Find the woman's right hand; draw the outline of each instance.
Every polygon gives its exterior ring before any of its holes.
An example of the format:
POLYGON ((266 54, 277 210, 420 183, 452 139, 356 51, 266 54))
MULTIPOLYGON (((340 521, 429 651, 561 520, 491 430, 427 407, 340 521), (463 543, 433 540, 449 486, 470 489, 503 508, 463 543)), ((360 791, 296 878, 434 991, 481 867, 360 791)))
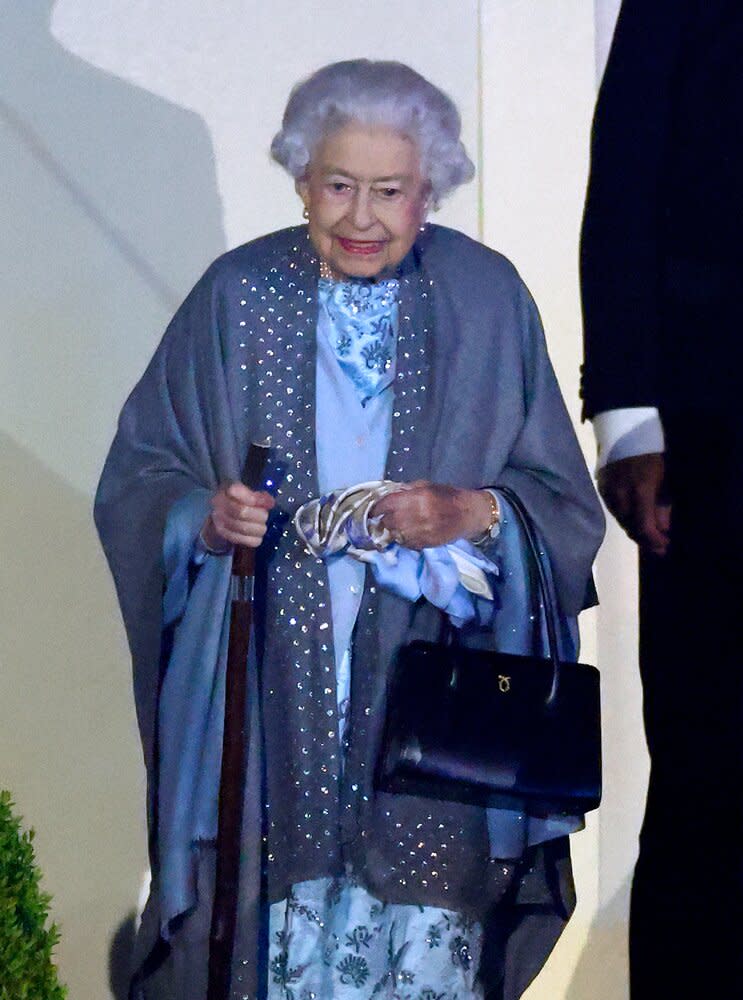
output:
POLYGON ((268 513, 275 506, 275 501, 268 493, 253 491, 239 481, 223 485, 213 496, 211 502, 212 510, 202 527, 201 536, 207 547, 216 552, 228 551, 232 544, 258 548, 266 532, 268 513))

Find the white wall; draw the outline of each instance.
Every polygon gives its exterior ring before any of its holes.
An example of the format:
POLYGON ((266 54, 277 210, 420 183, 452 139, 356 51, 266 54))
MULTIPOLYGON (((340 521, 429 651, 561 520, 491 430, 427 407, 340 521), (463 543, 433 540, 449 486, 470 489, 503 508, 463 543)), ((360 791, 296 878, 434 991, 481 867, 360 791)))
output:
MULTIPOLYGON (((576 419, 579 324, 575 258, 594 83, 594 18, 590 0, 554 0, 549 6, 522 0, 334 0, 313 4, 243 0, 95 0, 0 0, 0 140, 4 153, 0 240, 3 264, 0 275, 0 449, 5 487, 0 492, 0 706, 0 785, 12 787, 22 813, 38 830, 38 851, 63 935, 58 957, 72 997, 89 1000, 107 995, 107 955, 111 936, 133 906, 144 858, 143 791, 125 645, 112 588, 89 521, 93 489, 122 400, 141 371, 172 311, 209 260, 226 247, 300 219, 300 208, 289 179, 269 159, 267 150, 290 85, 327 61, 359 55, 398 58, 411 63, 454 96, 463 114, 465 142, 484 169, 480 180, 457 193, 439 217, 511 254, 540 302, 558 375, 576 419)), ((617 540, 598 570, 610 601, 584 624, 585 656, 606 655, 608 793, 605 815, 575 840, 580 903, 577 918, 529 997, 595 1000, 590 980, 597 969, 585 947, 611 927, 612 943, 623 935, 625 886, 634 847, 634 819, 624 816, 626 798, 638 795, 637 781, 619 764, 635 756, 637 695, 625 649, 633 642, 628 552, 617 540)), ((601 1000, 624 998, 621 946, 601 1000)))

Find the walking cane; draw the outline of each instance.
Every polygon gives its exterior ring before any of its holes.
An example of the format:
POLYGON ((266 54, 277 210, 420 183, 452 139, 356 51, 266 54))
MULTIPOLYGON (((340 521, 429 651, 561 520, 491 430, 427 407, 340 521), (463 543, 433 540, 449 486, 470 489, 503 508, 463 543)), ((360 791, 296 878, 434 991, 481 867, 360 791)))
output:
MULTIPOLYGON (((225 685, 225 708, 222 759, 219 792, 215 891, 210 932, 207 1000, 228 1000, 229 995, 237 909, 242 818, 246 769, 246 701, 247 663, 252 621, 252 608, 256 549, 237 545, 232 557, 231 614, 225 685)), ((248 488, 259 489, 269 449, 267 445, 252 443, 249 448, 242 479, 248 488)))

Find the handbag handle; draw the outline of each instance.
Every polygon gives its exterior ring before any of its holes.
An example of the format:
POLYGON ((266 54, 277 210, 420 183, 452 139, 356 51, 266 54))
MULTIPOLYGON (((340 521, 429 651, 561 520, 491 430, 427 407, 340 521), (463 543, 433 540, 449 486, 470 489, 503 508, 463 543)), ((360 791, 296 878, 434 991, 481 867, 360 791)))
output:
MULTIPOLYGON (((540 554, 538 541, 533 523, 520 497, 510 487, 494 486, 509 502, 520 523, 525 536, 533 570, 536 574, 539 592, 544 610, 548 642, 549 656, 553 666, 553 680, 546 704, 554 702, 559 688, 560 662, 557 640, 556 621, 556 612, 549 589, 543 563, 540 554)), ((540 622, 539 606, 535 608, 535 621, 537 630, 540 622)))

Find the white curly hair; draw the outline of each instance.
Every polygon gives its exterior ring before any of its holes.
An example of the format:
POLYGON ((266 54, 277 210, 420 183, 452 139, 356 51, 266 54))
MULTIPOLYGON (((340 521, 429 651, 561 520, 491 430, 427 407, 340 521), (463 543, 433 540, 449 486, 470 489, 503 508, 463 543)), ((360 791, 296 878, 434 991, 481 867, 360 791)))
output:
POLYGON ((407 65, 394 61, 356 59, 326 65, 293 88, 284 113, 281 129, 273 139, 270 154, 296 179, 304 178, 316 147, 332 132, 352 121, 368 125, 383 125, 398 131, 416 143, 420 155, 422 172, 430 184, 432 205, 436 208, 443 197, 474 176, 475 169, 460 139, 461 121, 457 108, 448 96, 407 65))

